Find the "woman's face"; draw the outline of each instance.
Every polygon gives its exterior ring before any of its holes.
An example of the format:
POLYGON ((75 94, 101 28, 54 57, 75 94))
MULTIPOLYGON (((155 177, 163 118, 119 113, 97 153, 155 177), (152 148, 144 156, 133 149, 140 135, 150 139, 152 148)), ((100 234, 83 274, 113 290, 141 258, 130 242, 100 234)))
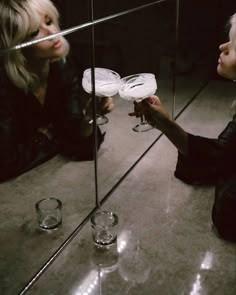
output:
MULTIPOLYGON (((40 42, 36 44, 32 45, 30 50, 32 56, 41 59, 51 59, 63 57, 65 55, 66 51, 64 39, 64 38, 60 36, 44 41, 40 42)), ((47 36, 58 32, 58 29, 56 25, 50 17, 44 14, 41 18, 41 22, 39 28, 35 31, 30 34, 30 39, 32 40, 45 37, 47 36)))
POLYGON ((219 48, 221 52, 220 57, 219 55, 217 70, 218 74, 225 78, 231 79, 232 80, 236 80, 236 51, 234 46, 232 45, 234 44, 232 40, 228 40, 230 41, 226 43, 220 45, 219 48))

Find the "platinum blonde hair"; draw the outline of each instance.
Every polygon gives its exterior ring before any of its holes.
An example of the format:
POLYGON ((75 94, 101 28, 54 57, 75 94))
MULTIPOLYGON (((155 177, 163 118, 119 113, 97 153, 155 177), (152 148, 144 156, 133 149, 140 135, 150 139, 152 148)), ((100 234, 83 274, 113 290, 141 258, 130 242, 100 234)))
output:
MULTIPOLYGON (((37 30, 40 25, 41 19, 41 15, 45 14, 50 18, 59 30, 58 18, 59 20, 59 15, 58 11, 54 5, 50 0, 0 0, 0 18, 1 22, 0 31, 0 48, 8 48, 19 44, 28 40, 31 33, 37 30)), ((3 56, 3 65, 8 77, 16 87, 20 88, 27 92, 39 84, 39 77, 29 68, 29 56, 26 55, 30 48, 26 48, 24 49, 16 50, 8 53, 3 56)), ((65 55, 67 55, 69 51, 69 45, 63 37, 63 44, 65 48, 65 55)))
POLYGON ((229 25, 230 24, 229 38, 232 42, 235 50, 236 52, 236 13, 234 14, 230 17, 229 25))
MULTIPOLYGON (((229 24, 230 29, 229 32, 229 41, 230 39, 232 43, 235 51, 236 51, 236 13, 234 14, 230 17, 229 24)), ((232 102, 230 113, 232 117, 233 116, 236 114, 236 100, 233 100, 233 104, 232 102)), ((236 80, 233 81, 236 82, 236 80)))

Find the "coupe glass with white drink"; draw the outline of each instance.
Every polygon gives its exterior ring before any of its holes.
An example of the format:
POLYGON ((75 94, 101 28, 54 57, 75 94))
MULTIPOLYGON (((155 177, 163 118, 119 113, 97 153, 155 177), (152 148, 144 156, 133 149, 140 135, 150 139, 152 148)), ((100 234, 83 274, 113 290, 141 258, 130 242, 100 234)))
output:
MULTIPOLYGON (((117 94, 119 90, 120 82, 120 75, 114 71, 109 69, 103 68, 94 68, 95 86, 95 94, 99 99, 103 99, 107 97, 111 97, 117 94)), ((90 68, 86 70, 85 70, 83 74, 82 85, 84 89, 87 93, 92 93, 92 75, 91 68, 90 68)), ((100 125, 104 124, 108 122, 108 118, 104 115, 100 114, 97 114, 97 124, 100 125)))
MULTIPOLYGON (((144 99, 150 96, 154 95, 157 89, 157 83, 155 77, 155 75, 151 73, 138 73, 140 74, 136 74, 128 76, 127 76, 121 79, 120 84, 119 93, 120 97, 126 100, 136 102, 140 102, 144 99)), ((153 128, 152 126, 148 124, 148 123, 143 115, 141 115, 141 122, 135 126, 133 128, 134 131, 139 132, 144 132, 149 130, 153 128)))

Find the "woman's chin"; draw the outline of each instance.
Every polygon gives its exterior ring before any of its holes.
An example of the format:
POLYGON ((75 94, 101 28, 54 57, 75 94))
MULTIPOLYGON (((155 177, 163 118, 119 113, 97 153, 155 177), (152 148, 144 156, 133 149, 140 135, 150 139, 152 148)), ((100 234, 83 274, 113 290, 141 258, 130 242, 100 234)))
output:
POLYGON ((50 61, 51 60, 57 60, 65 57, 68 53, 67 51, 63 50, 58 50, 58 51, 51 55, 50 61))
POLYGON ((68 55, 69 51, 70 48, 66 42, 63 42, 60 47, 54 49, 51 57, 53 59, 58 59, 63 58, 68 55))
POLYGON ((236 69, 234 70, 228 71, 227 72, 225 68, 222 68, 220 64, 218 64, 217 69, 217 73, 222 77, 226 79, 232 80, 236 80, 236 69))
POLYGON ((220 64, 218 64, 217 67, 217 72, 221 77, 222 73, 222 72, 220 64))
POLYGON ((218 65, 217 70, 218 75, 222 77, 223 78, 229 79, 229 78, 226 74, 225 72, 224 74, 224 70, 223 72, 220 66, 221 65, 218 65))

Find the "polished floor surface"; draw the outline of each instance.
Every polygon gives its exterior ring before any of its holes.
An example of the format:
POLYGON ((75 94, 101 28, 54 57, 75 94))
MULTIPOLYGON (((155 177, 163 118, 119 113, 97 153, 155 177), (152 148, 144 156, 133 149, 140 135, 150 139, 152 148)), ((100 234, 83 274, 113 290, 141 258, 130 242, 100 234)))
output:
MULTIPOLYGON (((93 245, 90 224, 86 224, 80 233, 40 278, 30 290, 29 294, 42 295, 83 295, 93 294, 100 295, 123 295, 127 294, 154 295, 236 295, 236 245, 219 238, 212 229, 211 210, 214 199, 214 188, 206 186, 189 186, 174 177, 177 152, 163 135, 161 138, 130 173, 101 208, 113 211, 119 216, 119 226, 117 248, 110 251, 98 251, 93 245)), ((236 92, 236 84, 219 80, 213 80, 181 115, 177 121, 189 132, 210 137, 216 137, 230 119, 230 108, 236 92)))

